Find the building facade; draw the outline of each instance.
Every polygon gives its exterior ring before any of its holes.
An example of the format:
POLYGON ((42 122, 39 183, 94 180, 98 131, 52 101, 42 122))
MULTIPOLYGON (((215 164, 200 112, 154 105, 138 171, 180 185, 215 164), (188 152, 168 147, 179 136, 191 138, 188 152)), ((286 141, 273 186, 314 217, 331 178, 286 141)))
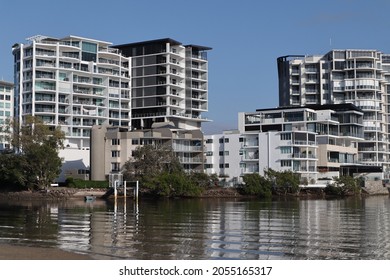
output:
POLYGON ((15 104, 14 108, 15 116, 22 123, 27 115, 38 116, 48 125, 59 126, 65 132, 66 138, 65 145, 68 147, 81 149, 90 147, 89 137, 92 125, 110 124, 130 127, 131 79, 131 60, 121 54, 118 49, 111 48, 111 43, 74 36, 70 36, 60 39, 37 35, 28 39, 28 44, 17 44, 12 47, 15 60, 15 104))
POLYGON ((225 131, 221 134, 205 135, 205 171, 209 174, 217 174, 221 182, 225 182, 227 186, 233 186, 241 181, 242 171, 240 167, 242 158, 240 157, 243 136, 241 134, 238 130, 232 130, 230 131, 225 131))
POLYGON ((212 49, 208 47, 193 45, 184 45, 177 41, 168 38, 114 46, 118 49, 126 56, 131 57, 132 63, 132 129, 150 129, 153 123, 164 122, 172 122, 176 127, 186 129, 200 129, 202 122, 207 121, 201 114, 208 111, 208 70, 207 51, 212 49))
POLYGON ((203 172, 204 168, 204 156, 203 135, 200 129, 192 130, 187 130, 174 127, 172 122, 167 123, 154 123, 150 129, 137 130, 129 131, 118 127, 102 126, 93 126, 91 137, 91 180, 106 180, 109 174, 120 172, 125 163, 131 158, 134 151, 139 147, 145 145, 168 145, 174 151, 185 171, 192 172, 203 172))
POLYGON ((352 103, 363 111, 364 141, 359 142, 359 154, 358 161, 364 165, 377 166, 383 167, 386 178, 390 176, 389 124, 390 60, 390 55, 374 50, 333 50, 324 55, 312 56, 284 56, 277 59, 279 79, 279 106, 301 106, 313 104, 339 104, 352 103))
POLYGON ((12 118, 13 116, 13 94, 14 90, 13 87, 14 87, 13 83, 8 82, 4 81, 0 81, 0 151, 2 150, 9 149, 10 145, 6 138, 7 123, 8 119, 12 118))
POLYGON ((220 135, 205 136, 207 149, 206 154, 206 173, 217 173, 221 177, 225 176, 230 183, 242 182, 242 176, 246 174, 257 173, 264 176, 264 171, 270 168, 279 171, 291 171, 300 175, 301 184, 317 184, 322 180, 329 179, 343 173, 345 168, 356 170, 358 155, 357 143, 363 140, 363 112, 352 104, 346 105, 330 105, 266 109, 262 109, 249 113, 239 113, 239 130, 233 133, 220 135), (227 149, 226 144, 232 141, 233 144, 227 149), (226 157, 226 149, 230 157, 226 157), (232 171, 226 172, 227 168, 232 171))

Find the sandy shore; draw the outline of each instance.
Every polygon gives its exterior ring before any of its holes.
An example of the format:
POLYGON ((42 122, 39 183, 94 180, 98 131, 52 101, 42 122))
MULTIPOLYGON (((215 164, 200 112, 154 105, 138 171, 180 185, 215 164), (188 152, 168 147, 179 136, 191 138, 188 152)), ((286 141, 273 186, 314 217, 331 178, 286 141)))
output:
POLYGON ((21 246, 4 244, 0 244, 0 260, 93 260, 90 256, 86 255, 73 253, 65 251, 55 248, 43 248, 37 247, 21 246))

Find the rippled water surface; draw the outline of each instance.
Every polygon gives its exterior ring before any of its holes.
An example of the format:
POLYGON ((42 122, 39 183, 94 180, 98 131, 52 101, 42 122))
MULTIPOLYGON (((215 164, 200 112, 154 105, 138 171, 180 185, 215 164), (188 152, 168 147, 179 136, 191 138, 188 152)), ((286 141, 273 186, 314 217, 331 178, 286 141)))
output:
POLYGON ((353 198, 342 200, 306 200, 250 201, 211 199, 140 201, 137 206, 132 200, 115 202, 98 201, 87 203, 80 201, 48 202, 0 202, 0 242, 5 243, 47 247, 57 247, 65 250, 89 254, 95 259, 278 259, 390 259, 390 198, 386 196, 365 198, 353 198))

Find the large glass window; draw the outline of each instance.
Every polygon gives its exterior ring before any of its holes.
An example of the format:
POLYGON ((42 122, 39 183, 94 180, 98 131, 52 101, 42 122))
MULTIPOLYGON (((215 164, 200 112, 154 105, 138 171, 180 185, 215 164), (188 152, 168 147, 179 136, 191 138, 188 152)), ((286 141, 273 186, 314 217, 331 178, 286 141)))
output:
POLYGON ((97 46, 97 44, 93 43, 86 42, 82 42, 82 60, 85 61, 92 61, 96 62, 97 46))

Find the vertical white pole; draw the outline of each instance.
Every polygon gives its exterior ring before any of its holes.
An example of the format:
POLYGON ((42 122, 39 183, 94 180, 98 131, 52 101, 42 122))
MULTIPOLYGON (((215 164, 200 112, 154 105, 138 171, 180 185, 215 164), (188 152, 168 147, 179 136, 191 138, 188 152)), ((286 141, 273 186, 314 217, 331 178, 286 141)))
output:
POLYGON ((117 198, 117 181, 114 181, 114 197, 116 201, 117 198))
POLYGON ((135 198, 138 203, 138 198, 139 186, 139 182, 137 179, 136 183, 136 187, 135 191, 136 193, 135 194, 135 198))
POLYGON ((124 182, 124 186, 123 184, 124 190, 124 198, 126 201, 127 191, 127 185, 125 180, 124 182))

